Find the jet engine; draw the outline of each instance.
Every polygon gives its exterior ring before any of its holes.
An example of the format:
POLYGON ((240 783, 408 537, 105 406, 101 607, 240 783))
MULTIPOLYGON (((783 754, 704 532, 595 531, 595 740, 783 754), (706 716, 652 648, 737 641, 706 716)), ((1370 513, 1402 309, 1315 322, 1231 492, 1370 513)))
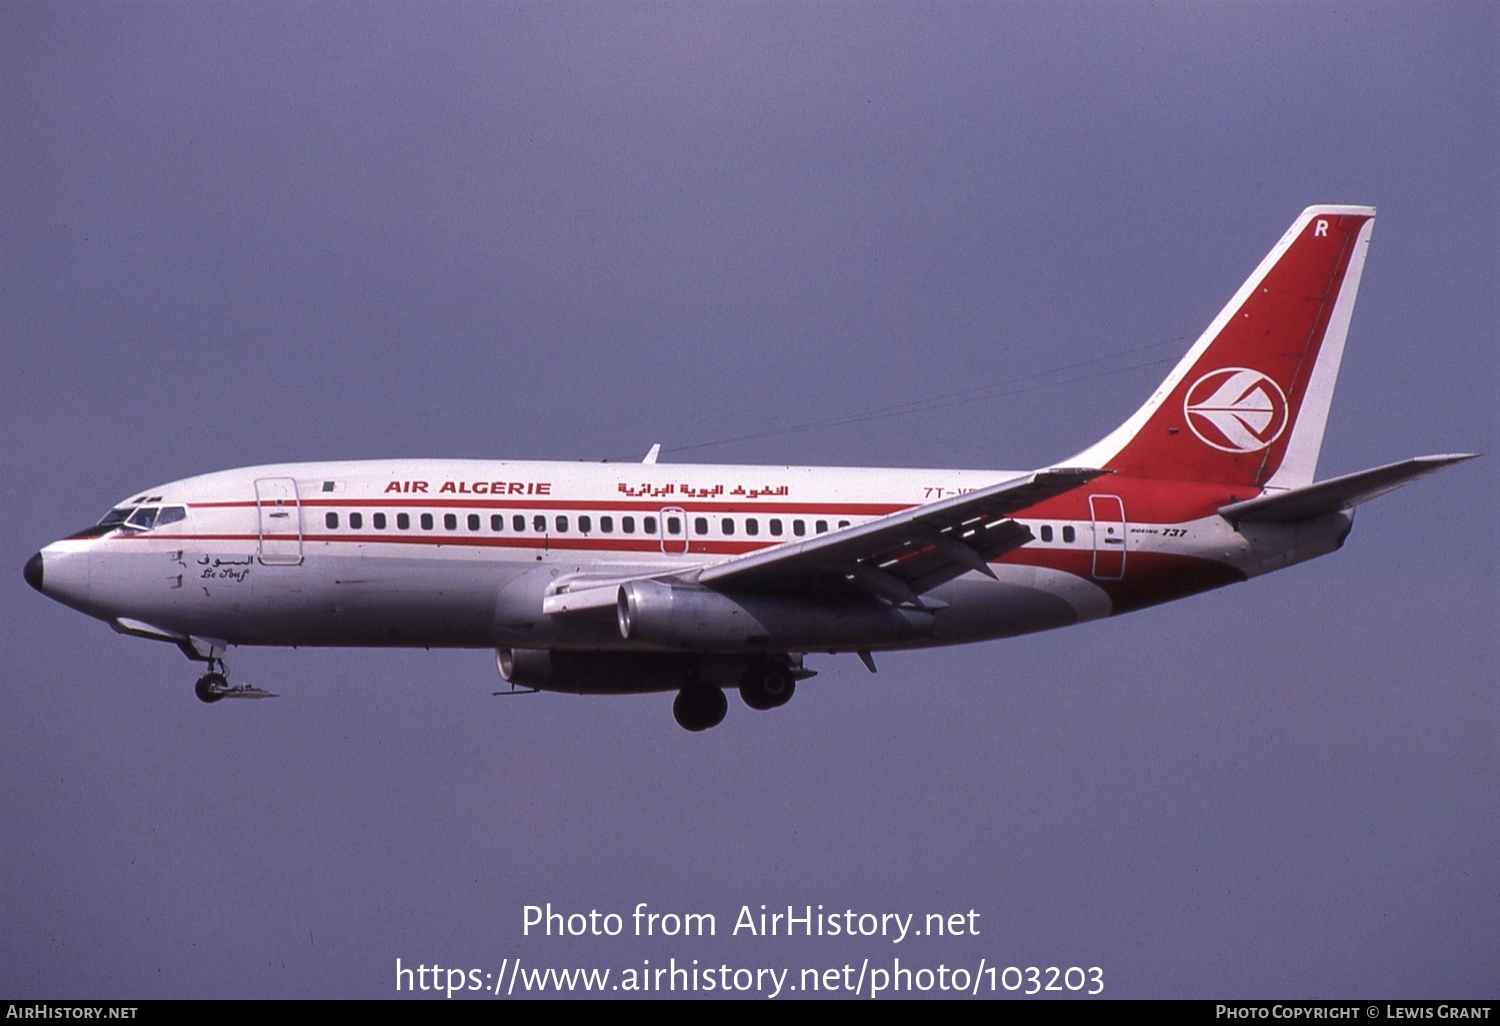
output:
POLYGON ((502 679, 518 687, 582 694, 614 694, 677 690, 698 682, 701 676, 698 657, 684 653, 581 651, 499 648, 497 652, 497 662, 502 679))
POLYGON ((674 586, 654 581, 636 581, 620 586, 617 602, 617 619, 622 639, 666 647, 712 652, 855 649, 923 638, 933 633, 934 618, 931 612, 889 605, 872 598, 836 602, 744 594, 731 595, 703 588, 674 586))

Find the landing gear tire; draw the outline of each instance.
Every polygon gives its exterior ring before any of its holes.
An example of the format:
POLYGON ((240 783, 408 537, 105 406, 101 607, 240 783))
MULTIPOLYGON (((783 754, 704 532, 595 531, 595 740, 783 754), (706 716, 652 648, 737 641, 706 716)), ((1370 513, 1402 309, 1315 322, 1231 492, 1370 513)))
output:
POLYGON ((753 669, 746 674, 740 686, 740 695, 745 704, 754 709, 764 711, 779 707, 791 699, 795 691, 795 682, 783 669, 773 667, 768 669, 753 669))
POLYGON ((205 703, 213 703, 219 701, 224 697, 224 693, 228 688, 228 683, 225 676, 216 672, 204 673, 197 681, 194 690, 199 700, 205 703))
POLYGON ((697 686, 683 689, 672 704, 675 720, 685 729, 696 732, 712 728, 722 722, 727 711, 727 700, 722 690, 711 686, 697 686))

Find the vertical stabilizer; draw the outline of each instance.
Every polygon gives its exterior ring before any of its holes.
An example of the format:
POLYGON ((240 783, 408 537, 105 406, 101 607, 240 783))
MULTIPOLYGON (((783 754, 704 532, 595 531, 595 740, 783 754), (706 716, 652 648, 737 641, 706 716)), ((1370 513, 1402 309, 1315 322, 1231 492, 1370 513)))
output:
POLYGON ((1374 207, 1314 206, 1304 211, 1147 402, 1113 433, 1063 465, 1105 468, 1130 475, 1264 487, 1299 487, 1312 481, 1375 216, 1374 207))

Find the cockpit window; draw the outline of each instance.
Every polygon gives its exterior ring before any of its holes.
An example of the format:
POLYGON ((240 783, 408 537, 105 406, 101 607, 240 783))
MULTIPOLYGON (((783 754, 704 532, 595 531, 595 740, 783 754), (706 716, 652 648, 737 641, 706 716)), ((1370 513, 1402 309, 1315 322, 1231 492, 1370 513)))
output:
POLYGON ((133 509, 113 509, 96 527, 107 530, 123 527, 140 531, 146 531, 184 521, 186 517, 186 509, 182 506, 140 506, 133 509))
POLYGON ((120 528, 133 511, 133 507, 111 509, 97 524, 67 536, 69 540, 77 540, 99 538, 112 533, 120 528))
POLYGON ((102 537, 121 529, 145 531, 184 521, 188 515, 184 506, 135 506, 112 509, 95 525, 67 537, 71 539, 88 539, 102 537))

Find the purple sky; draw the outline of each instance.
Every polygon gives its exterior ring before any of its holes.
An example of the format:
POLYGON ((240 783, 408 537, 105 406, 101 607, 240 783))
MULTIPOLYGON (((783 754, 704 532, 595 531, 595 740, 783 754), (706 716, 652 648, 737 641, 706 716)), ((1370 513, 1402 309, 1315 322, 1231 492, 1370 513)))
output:
MULTIPOLYGON (((396 961, 497 969, 501 958, 625 968, 645 958, 818 967, 857 960, 1103 966, 1110 996, 1500 996, 1500 712, 1497 708, 1497 457, 1462 466, 1364 508, 1344 552, 1264 579, 1116 620, 996 644, 882 658, 874 678, 852 657, 809 659, 820 674, 780 711, 754 715, 735 698, 721 728, 691 736, 671 722, 669 697, 496 699, 490 653, 238 650, 234 674, 283 694, 277 701, 203 707, 190 694, 196 670, 170 647, 123 637, 30 591, 19 574, 27 555, 143 487, 200 472, 273 460, 419 456, 576 459, 631 456, 858 413, 1107 356, 1106 370, 1182 352, 1186 340, 1123 358, 1120 353, 1200 331, 1306 204, 1369 203, 1381 208, 1319 470, 1323 477, 1421 453, 1496 449, 1497 18, 1493 4, 833 5, 35 4, 0 4, 0 413, 6 520, 0 573, 0 994, 7 996, 385 996, 396 961), (969 940, 650 943, 521 939, 521 906, 549 901, 566 909, 714 911, 724 934, 742 903, 899 912, 981 910, 984 935, 969 940)), ((694 460, 1025 468, 1072 454, 1126 417, 1166 373, 1156 365, 1009 397, 692 451, 694 460)))

